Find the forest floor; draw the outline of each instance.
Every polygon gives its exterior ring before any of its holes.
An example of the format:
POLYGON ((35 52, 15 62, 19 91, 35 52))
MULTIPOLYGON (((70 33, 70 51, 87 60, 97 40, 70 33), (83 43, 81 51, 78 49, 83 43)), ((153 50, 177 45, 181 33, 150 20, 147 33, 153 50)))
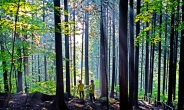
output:
MULTIPOLYGON (((54 96, 45 95, 38 93, 36 95, 18 94, 12 94, 10 99, 9 102, 7 109, 5 109, 6 102, 7 98, 7 95, 3 94, 0 94, 0 110, 56 110, 56 108, 52 106, 53 98, 54 96)), ((89 99, 85 99, 81 101, 80 99, 76 98, 72 98, 64 102, 66 103, 66 104, 70 110, 107 110, 107 109, 106 105, 101 103, 97 101, 93 103, 91 103, 89 99)), ((115 101, 114 103, 109 105, 109 110, 119 110, 119 101, 115 101)), ((148 110, 148 108, 146 108, 146 106, 139 105, 141 106, 139 110, 148 110)), ((162 109, 154 109, 157 110, 164 110, 162 109)))

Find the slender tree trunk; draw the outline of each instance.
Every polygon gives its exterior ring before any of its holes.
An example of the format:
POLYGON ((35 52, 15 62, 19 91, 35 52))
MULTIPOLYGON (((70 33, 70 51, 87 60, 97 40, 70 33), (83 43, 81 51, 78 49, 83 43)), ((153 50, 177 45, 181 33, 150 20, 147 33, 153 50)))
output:
POLYGON ((18 68, 17 69, 18 73, 18 77, 17 81, 18 79, 18 85, 17 90, 18 94, 19 92, 23 92, 22 81, 22 54, 21 56, 22 53, 20 48, 21 48, 20 46, 18 50, 17 48, 17 53, 19 58, 18 59, 18 68))
MULTIPOLYGON (((113 53, 112 58, 112 81, 111 92, 110 97, 114 98, 112 97, 114 97, 114 92, 115 78, 115 71, 116 73, 115 69, 116 70, 115 66, 116 62, 115 58, 116 59, 115 55, 116 56, 115 48, 116 50, 115 45, 115 10, 113 10, 112 13, 112 47, 113 45, 112 49, 113 49, 112 55, 113 53)), ((113 7, 114 9, 115 7, 115 2, 114 0, 113 7)))
MULTIPOLYGON (((88 44, 89 46, 88 42, 89 32, 89 27, 88 29, 89 25, 89 12, 86 11, 85 14, 85 84, 88 85, 89 85, 89 69, 88 58, 89 60, 88 55, 88 44)), ((88 0, 87 1, 87 6, 88 4, 88 0)))
POLYGON ((155 53, 154 55, 155 51, 155 44, 152 44, 150 51, 151 51, 150 56, 150 78, 149 82, 150 86, 149 84, 150 90, 149 92, 151 93, 152 96, 153 81, 154 67, 154 59, 155 53))
MULTIPOLYGON (((66 93, 67 91, 69 98, 70 96, 70 74, 69 65, 69 61, 66 61, 66 66, 67 64, 66 68, 67 66, 66 71, 66 93)), ((66 11, 65 18, 65 22, 69 23, 68 22, 68 0, 64 0, 64 10, 66 11)), ((68 34, 65 34, 65 41, 68 42, 68 43, 65 44, 68 44, 68 46, 65 47, 67 54, 66 52, 66 57, 68 57, 69 59, 69 38, 68 34)), ((65 25, 66 30, 69 26, 67 25, 65 25)), ((75 80, 77 79, 74 79, 74 82, 77 82, 75 80)), ((66 32, 68 33, 68 29, 66 32)))
MULTIPOLYGON (((177 56, 178 42, 179 31, 176 30, 175 33, 174 47, 172 48, 174 49, 173 52, 174 50, 173 57, 173 100, 177 99, 176 98, 176 78, 177 64, 177 58, 178 60, 177 56)), ((180 4, 180 0, 177 0, 178 4, 177 9, 177 18, 175 18, 179 21, 177 22, 181 21, 179 19, 180 14, 179 16, 180 11, 179 10, 180 4)), ((177 27, 178 27, 178 23, 174 26, 177 27)))
MULTIPOLYGON (((179 72, 179 80, 178 95, 178 110, 184 110, 183 104, 184 102, 184 93, 183 95, 184 91, 183 86, 184 82, 183 77, 184 79, 184 76, 182 68, 184 64, 183 52, 181 51, 184 51, 184 40, 183 36, 181 36, 180 51, 181 52, 180 55, 179 72)), ((182 22, 184 22, 184 5, 182 5, 182 22)), ((184 29, 182 30, 181 31, 181 35, 184 35, 184 29)))
POLYGON ((145 82, 143 77, 144 75, 143 67, 144 61, 144 56, 143 58, 144 54, 144 50, 143 52, 144 48, 144 44, 143 46, 144 42, 145 41, 142 41, 142 45, 141 52, 142 53, 141 58, 141 81, 140 88, 146 88, 144 86, 144 82, 145 82))
MULTIPOLYGON (((2 63, 3 69, 3 73, 4 85, 4 89, 6 93, 9 91, 8 82, 8 75, 7 66, 6 59, 3 59, 2 63)), ((5 51, 4 47, 1 43, 1 52, 4 53, 5 51)))
MULTIPOLYGON (((161 40, 158 45, 158 86, 157 91, 158 89, 157 96, 157 101, 160 102, 160 86, 161 82, 160 84, 161 74, 161 40)), ((162 23, 162 14, 161 14, 159 19, 160 19, 160 28, 163 28, 161 27, 162 23)), ((159 34, 159 35, 161 39, 161 33, 162 35, 161 31, 159 34)), ((160 13, 162 13, 161 9, 160 12, 160 13)), ((162 3, 161 2, 161 4, 162 4, 162 3)), ((160 103, 159 102, 159 104, 160 104, 160 103)))
MULTIPOLYGON (((29 68, 28 63, 29 65, 28 60, 28 51, 27 47, 24 46, 23 50, 24 56, 23 60, 24 62, 24 79, 25 87, 25 91, 27 94, 28 90, 27 77, 27 76, 29 72, 29 70, 28 66, 29 68)), ((27 36, 24 36, 25 39, 27 39, 27 36)))
POLYGON ((47 71, 47 58, 44 54, 44 77, 45 75, 44 80, 47 81, 48 80, 47 71))
POLYGON ((129 41, 130 39, 129 50, 129 110, 131 110, 135 102, 135 73, 134 68, 135 70, 134 66, 135 62, 134 64, 134 15, 133 4, 133 0, 130 0, 130 4, 129 15, 129 32, 130 36, 129 41))
POLYGON ((20 0, 19 0, 17 6, 17 10, 15 18, 14 33, 13 32, 14 37, 13 35, 12 46, 11 61, 10 71, 9 78, 9 86, 8 97, 7 98, 5 107, 7 108, 9 103, 10 97, 11 99, 12 85, 12 72, 14 65, 14 53, 16 36, 17 32, 16 34, 17 29, 16 25, 17 27, 18 15, 18 14, 20 6, 20 0))
POLYGON ((41 69, 40 62, 40 55, 37 56, 38 60, 37 64, 38 62, 38 68, 37 66, 38 72, 38 82, 42 81, 41 80, 41 76, 40 67, 41 69))
MULTIPOLYGON (((139 79, 138 81, 139 75, 139 45, 141 44, 138 44, 135 48, 135 105, 134 103, 135 108, 139 108, 138 105, 138 91, 139 79)), ((136 23, 136 37, 138 37, 140 30, 140 21, 136 23)), ((140 4, 141 0, 138 0, 137 3, 137 16, 140 12, 140 4)))
MULTIPOLYGON (((73 46, 74 50, 73 48, 73 55, 74 53, 73 57, 73 61, 74 75, 74 85, 76 85, 76 61, 75 56, 76 58, 76 54, 75 50, 76 52, 75 39, 75 31, 74 32, 74 40, 73 38, 74 42, 73 40, 74 48, 73 46)), ((75 10, 74 8, 73 15, 74 27, 74 31, 75 29, 75 10)))
MULTIPOLYGON (((163 85, 162 94, 164 95, 165 94, 166 80, 166 64, 167 66, 166 61, 167 53, 166 55, 167 51, 167 23, 165 26, 165 41, 163 42, 165 42, 164 46, 165 44, 164 49, 164 62, 163 67, 164 65, 163 70, 164 68, 163 73, 163 85)), ((164 21, 167 21, 167 17, 165 18, 166 20, 164 21)))
MULTIPOLYGON (((47 58, 45 54, 44 57, 44 81, 47 81, 48 80, 47 76, 48 78, 47 73, 47 58)), ((45 10, 43 8, 43 22, 45 22, 45 10)), ((45 4, 44 0, 43 1, 43 6, 45 6, 45 4)), ((46 46, 44 44, 44 49, 46 49, 46 46)), ((45 38, 45 35, 44 36, 45 38)), ((45 42, 46 44, 46 41, 45 42)))
MULTIPOLYGON (((146 42, 146 54, 145 67, 145 96, 147 96, 147 94, 149 91, 149 75, 150 77, 149 73, 150 75, 149 71, 150 67, 149 66, 150 62, 149 64, 149 45, 147 41, 146 42)), ((149 31, 146 32, 147 38, 149 35, 149 31)), ((148 25, 150 24, 146 23, 146 27, 150 26, 148 25)), ((147 7, 146 5, 148 11, 148 3, 146 3, 147 7)))
MULTIPOLYGON (((84 42, 83 44, 84 38, 84 23, 83 21, 82 28, 83 32, 82 33, 82 46, 81 59, 81 80, 83 80, 83 58, 84 50, 83 52, 84 46, 84 42)), ((84 20, 84 17, 83 18, 84 20)))
MULTIPOLYGON (((170 52, 168 53, 170 53, 169 68, 169 77, 168 92, 168 104, 171 104, 172 102, 172 97, 173 93, 172 95, 173 83, 173 52, 174 38, 174 19, 175 15, 173 13, 171 16, 171 27, 170 42, 170 52)), ((174 10, 174 9, 175 8, 171 9, 174 10)))
MULTIPOLYGON (((155 43, 151 43, 150 50, 150 74, 149 85, 150 91, 148 92, 152 95, 153 84, 153 80, 154 68, 154 63, 155 59, 154 61, 155 55, 155 43)), ((153 31, 152 32, 155 38, 155 34, 156 22, 157 16, 155 15, 157 15, 154 11, 152 19, 153 22, 152 23, 153 27, 152 25, 153 29, 153 31)))

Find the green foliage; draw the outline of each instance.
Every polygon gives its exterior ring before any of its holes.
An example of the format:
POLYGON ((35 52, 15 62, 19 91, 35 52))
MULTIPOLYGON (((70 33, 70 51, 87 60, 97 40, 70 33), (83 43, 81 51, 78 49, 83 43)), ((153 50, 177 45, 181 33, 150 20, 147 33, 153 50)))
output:
POLYGON ((31 93, 35 92, 39 92, 52 95, 55 94, 56 89, 56 85, 55 81, 46 81, 44 82, 36 82, 30 85, 29 88, 29 92, 31 93))
POLYGON ((117 92, 120 90, 120 86, 119 85, 115 85, 114 90, 115 88, 116 93, 117 92))
MULTIPOLYGON (((178 13, 176 9, 179 3, 178 2, 178 1, 171 1, 153 0, 144 0, 143 5, 141 8, 141 13, 136 15, 134 22, 140 22, 140 23, 142 27, 146 25, 148 27, 146 27, 140 31, 140 32, 136 38, 135 43, 136 45, 140 44, 143 40, 145 40, 151 44, 152 43, 156 43, 161 41, 165 31, 168 31, 166 30, 165 29, 165 25, 171 26, 170 25, 170 17, 168 18, 167 16, 169 16, 173 14, 177 14, 178 13), (158 16, 163 15, 161 16, 165 19, 162 21, 162 24, 160 24, 156 22, 156 26, 152 26, 152 25, 154 21, 155 20, 157 21, 157 18, 153 19, 154 14, 158 16), (149 35, 148 36, 147 32, 150 31, 149 35), (167 17, 167 21, 165 18, 167 17)), ((178 27, 173 27, 176 28, 177 28, 178 31, 183 29, 183 23, 178 23, 177 18, 175 18, 175 22, 174 22, 176 26, 178 25, 178 27)))
POLYGON ((85 88, 87 89, 84 89, 84 96, 87 98, 89 98, 89 88, 85 88))
POLYGON ((167 100, 168 96, 167 98, 167 94, 165 94, 163 95, 162 93, 160 98, 162 102, 162 100, 167 100))
POLYGON ((4 92, 4 88, 2 87, 4 87, 3 78, 0 77, 0 93, 3 93, 4 92))
POLYGON ((138 90, 138 99, 143 99, 144 97, 144 89, 140 88, 138 90))
POLYGON ((100 87, 100 83, 99 79, 95 79, 94 81, 95 89, 99 89, 100 87))
POLYGON ((79 86, 72 86, 74 85, 70 86, 70 91, 72 96, 77 97, 79 97, 79 94, 77 94, 77 87, 79 86))

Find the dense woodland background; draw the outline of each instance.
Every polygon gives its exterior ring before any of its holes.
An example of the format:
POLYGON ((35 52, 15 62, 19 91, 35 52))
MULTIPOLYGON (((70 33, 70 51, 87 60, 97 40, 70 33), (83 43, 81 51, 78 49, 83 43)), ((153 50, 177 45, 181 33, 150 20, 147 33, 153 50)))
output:
MULTIPOLYGON (((8 93, 6 104, 7 107, 12 94, 19 93, 30 94, 36 92, 40 92, 49 95, 55 95, 53 103, 58 110, 62 110, 67 107, 65 103, 65 94, 68 97, 79 97, 76 91, 79 79, 83 81, 85 85, 89 85, 90 80, 95 80, 95 95, 97 98, 104 97, 106 101, 106 106, 113 99, 120 100, 120 110, 132 110, 132 107, 138 108, 138 100, 152 101, 158 105, 165 105, 174 109, 183 110, 184 97, 183 93, 182 84, 184 84, 182 80, 183 76, 181 66, 184 62, 182 57, 184 26, 184 17, 183 13, 184 8, 182 0, 105 0, 1 0, 0 3, 0 93, 8 93)), ((88 97, 88 90, 85 88, 85 97, 88 97)))

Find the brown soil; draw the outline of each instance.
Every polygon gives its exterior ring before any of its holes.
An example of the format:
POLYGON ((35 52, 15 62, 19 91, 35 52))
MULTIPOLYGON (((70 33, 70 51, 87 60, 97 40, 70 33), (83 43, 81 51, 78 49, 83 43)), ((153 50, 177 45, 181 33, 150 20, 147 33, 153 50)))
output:
MULTIPOLYGON (((52 104, 53 100, 48 99, 50 100, 45 99, 42 97, 34 98, 36 97, 32 95, 22 94, 12 94, 8 105, 8 110, 56 110, 56 108, 52 106, 52 104)), ((68 106, 70 110, 107 110, 106 105, 102 105, 101 103, 97 102, 92 103, 87 99, 83 100, 82 104, 81 101, 77 98, 72 98, 67 101, 65 101, 67 106, 68 106)), ((7 98, 7 95, 5 94, 0 94, 0 110, 4 110, 6 109, 5 106, 7 98)), ((119 104, 117 103, 113 103, 115 104, 111 104, 109 108, 111 110, 119 110, 119 104)))

